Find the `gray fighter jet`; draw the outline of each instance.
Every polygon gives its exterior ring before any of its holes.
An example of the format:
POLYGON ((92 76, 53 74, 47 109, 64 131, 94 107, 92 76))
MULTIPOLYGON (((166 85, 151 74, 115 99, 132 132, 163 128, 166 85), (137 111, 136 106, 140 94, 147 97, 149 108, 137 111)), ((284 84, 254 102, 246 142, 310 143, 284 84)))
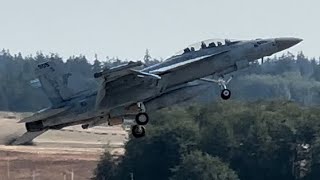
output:
POLYGON ((302 39, 294 38, 273 38, 275 39, 237 40, 208 40, 189 46, 180 52, 160 63, 153 66, 141 69, 142 62, 133 62, 96 73, 94 77, 100 79, 101 83, 97 91, 88 91, 75 94, 70 91, 67 86, 67 79, 66 75, 61 75, 53 62, 49 62, 38 65, 36 71, 43 89, 52 103, 52 107, 42 110, 30 117, 21 120, 21 122, 26 124, 27 132, 13 144, 21 144, 31 140, 50 129, 60 129, 67 126, 82 124, 82 128, 88 128, 105 123, 112 125, 122 124, 124 118, 133 118, 137 124, 132 126, 132 135, 137 138, 145 136, 145 126, 149 120, 148 112, 185 101, 195 96, 205 89, 209 88, 208 83, 217 83, 221 88, 221 98, 227 101, 231 96, 231 91, 226 87, 232 78, 225 80, 224 75, 247 67, 254 61, 286 49, 302 41, 302 39), (218 79, 205 78, 214 74, 218 79))

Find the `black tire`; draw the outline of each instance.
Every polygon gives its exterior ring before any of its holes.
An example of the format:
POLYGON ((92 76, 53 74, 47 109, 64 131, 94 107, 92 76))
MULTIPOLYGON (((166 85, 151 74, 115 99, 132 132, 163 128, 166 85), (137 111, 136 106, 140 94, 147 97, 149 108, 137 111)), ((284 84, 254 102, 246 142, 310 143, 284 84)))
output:
POLYGON ((223 89, 221 92, 221 98, 224 100, 228 100, 231 96, 231 91, 227 89, 223 89))
POLYGON ((135 118, 136 123, 139 125, 144 125, 148 124, 149 120, 149 117, 147 113, 138 113, 135 118))
POLYGON ((132 135, 136 138, 140 138, 145 136, 146 130, 145 132, 145 127, 143 126, 137 125, 133 125, 131 131, 132 129, 132 135))
POLYGON ((81 125, 82 129, 88 129, 89 128, 89 124, 85 124, 81 125))

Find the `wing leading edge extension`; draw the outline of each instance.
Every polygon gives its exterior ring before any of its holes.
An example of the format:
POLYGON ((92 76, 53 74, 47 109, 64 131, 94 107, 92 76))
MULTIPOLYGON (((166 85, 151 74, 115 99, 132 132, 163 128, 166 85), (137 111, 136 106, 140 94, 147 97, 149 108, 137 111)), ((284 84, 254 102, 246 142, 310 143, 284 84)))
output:
POLYGON ((197 63, 200 61, 205 61, 206 59, 210 59, 214 57, 215 56, 223 54, 229 51, 230 50, 224 50, 226 51, 216 52, 218 53, 203 56, 188 60, 173 64, 168 66, 162 67, 161 68, 150 71, 149 73, 159 75, 166 74, 166 73, 178 70, 190 65, 197 63))

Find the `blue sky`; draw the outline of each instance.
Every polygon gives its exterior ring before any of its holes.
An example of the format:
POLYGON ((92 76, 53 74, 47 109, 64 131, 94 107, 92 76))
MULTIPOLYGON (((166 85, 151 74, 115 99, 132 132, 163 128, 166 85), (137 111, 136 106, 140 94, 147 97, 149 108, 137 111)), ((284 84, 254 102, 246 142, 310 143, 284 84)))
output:
POLYGON ((319 12, 320 1, 314 0, 303 1, 299 0, 219 0, 160 0, 156 1, 150 0, 40 0, 0 0, 1 5, 0 48, 10 49, 12 53, 21 52, 25 55, 34 54, 38 51, 57 53, 66 58, 72 55, 84 54, 90 59, 94 59, 94 53, 98 54, 99 60, 107 56, 117 56, 124 59, 136 60, 142 58, 146 48, 150 49, 151 55, 155 57, 168 57, 188 45, 198 41, 213 38, 251 39, 268 37, 277 37, 286 36, 304 38, 303 42, 289 51, 296 53, 303 50, 308 57, 320 57, 320 35, 319 12))

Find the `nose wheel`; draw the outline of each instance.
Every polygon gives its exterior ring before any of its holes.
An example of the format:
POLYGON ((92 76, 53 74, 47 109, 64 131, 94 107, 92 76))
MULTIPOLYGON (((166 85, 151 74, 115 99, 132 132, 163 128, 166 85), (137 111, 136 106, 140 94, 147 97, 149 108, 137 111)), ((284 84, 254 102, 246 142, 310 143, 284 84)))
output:
POLYGON ((221 92, 221 98, 224 100, 228 100, 231 96, 231 91, 228 89, 223 89, 221 92))
POLYGON ((132 131, 132 135, 136 138, 140 138, 145 136, 146 132, 145 127, 141 125, 133 125, 131 131, 132 131))

